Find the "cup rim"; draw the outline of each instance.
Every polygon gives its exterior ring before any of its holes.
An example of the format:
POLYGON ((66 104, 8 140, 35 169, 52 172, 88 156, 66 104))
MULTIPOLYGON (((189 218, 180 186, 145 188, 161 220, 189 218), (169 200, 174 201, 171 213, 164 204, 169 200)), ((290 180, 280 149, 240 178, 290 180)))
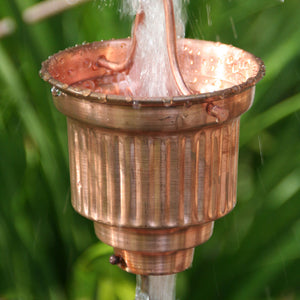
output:
POLYGON ((248 55, 254 63, 258 66, 258 70, 255 76, 250 77, 241 83, 227 88, 211 92, 187 95, 183 95, 170 97, 134 97, 121 95, 98 93, 100 92, 94 92, 88 89, 81 88, 66 84, 54 78, 48 71, 49 65, 53 59, 65 52, 79 51, 80 49, 97 46, 101 44, 105 46, 105 44, 124 41, 128 42, 129 39, 120 39, 116 40, 87 43, 81 45, 77 45, 58 52, 51 56, 42 63, 42 67, 39 73, 41 78, 53 86, 53 87, 61 92, 74 97, 114 105, 128 105, 159 106, 174 106, 201 103, 208 103, 208 102, 221 100, 241 93, 257 84, 265 75, 265 65, 262 59, 246 51, 236 47, 218 42, 190 39, 180 39, 179 42, 187 42, 191 43, 196 42, 206 43, 212 45, 221 45, 233 48, 238 51, 242 51, 248 55))

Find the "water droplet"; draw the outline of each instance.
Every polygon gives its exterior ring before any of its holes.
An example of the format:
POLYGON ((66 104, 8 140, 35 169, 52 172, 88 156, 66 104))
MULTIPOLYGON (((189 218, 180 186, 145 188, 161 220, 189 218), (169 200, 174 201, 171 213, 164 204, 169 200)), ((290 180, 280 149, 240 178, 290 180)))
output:
POLYGON ((249 65, 252 63, 250 62, 252 61, 249 60, 245 61, 245 68, 249 68, 249 65))
POLYGON ((213 104, 214 103, 209 103, 211 104, 208 104, 206 109, 208 114, 214 117, 216 117, 216 121, 217 123, 226 121, 228 119, 229 115, 229 111, 226 109, 213 104))
POLYGON ((91 59, 86 58, 83 62, 83 67, 86 68, 90 68, 92 64, 93 63, 89 60, 91 59))
POLYGON ((199 50, 197 53, 198 57, 199 56, 201 55, 201 51, 199 50))
POLYGON ((221 88, 222 86, 222 81, 218 79, 218 80, 215 81, 215 85, 217 88, 221 88))
POLYGON ((73 76, 75 75, 75 70, 73 69, 69 69, 67 72, 68 76, 72 77, 73 76))
POLYGON ((110 75, 114 72, 112 70, 106 69, 104 73, 106 75, 110 75))
POLYGON ((226 61, 228 65, 229 64, 232 64, 233 62, 233 56, 229 56, 226 61))
POLYGON ((51 92, 54 97, 58 97, 61 96, 62 92, 54 86, 51 88, 51 92))
POLYGON ((131 97, 127 96, 125 97, 125 101, 129 103, 132 102, 133 99, 131 97))
MULTIPOLYGON (((101 101, 99 102, 103 104, 107 103, 107 95, 105 94, 102 98, 98 99, 101 101)), ((103 92, 103 91, 102 90, 102 92, 103 92)))
POLYGON ((58 72, 55 72, 53 75, 55 79, 59 79, 60 75, 58 72))
POLYGON ((192 59, 190 62, 190 65, 193 65, 194 63, 194 61, 192 59))
POLYGON ((141 103, 140 105, 139 101, 133 101, 133 105, 132 105, 134 109, 140 109, 141 107, 141 103))
POLYGON ((193 55, 191 54, 193 54, 193 50, 191 50, 193 49, 189 50, 189 54, 193 55))
POLYGON ((236 94, 240 92, 241 88, 239 85, 236 85, 232 87, 232 90, 231 88, 232 93, 236 94))
POLYGON ((248 84, 251 85, 255 84, 255 79, 253 78, 249 78, 247 81, 248 84))
POLYGON ((189 48, 187 48, 189 47, 185 45, 183 48, 184 51, 188 51, 189 48))
POLYGON ((64 58, 60 58, 59 61, 60 64, 64 64, 65 63, 65 59, 64 58))
POLYGON ((238 63, 238 68, 242 70, 246 69, 245 68, 245 61, 243 60, 239 60, 238 63))
POLYGON ((237 73, 239 70, 239 68, 237 64, 235 62, 232 66, 232 73, 237 73))
POLYGON ((86 89, 82 91, 82 95, 86 97, 90 95, 92 92, 92 90, 86 89))
POLYGON ((77 182, 77 187, 80 191, 82 189, 82 185, 80 180, 77 180, 76 184, 77 182))
POLYGON ((211 67, 211 68, 212 73, 215 69, 215 66, 213 64, 211 67))
POLYGON ((172 105, 173 101, 171 98, 167 98, 163 99, 163 105, 166 107, 170 107, 172 105))
POLYGON ((51 78, 51 77, 49 73, 45 73, 42 75, 44 80, 47 81, 51 78))
POLYGON ((97 62, 91 65, 93 66, 91 67, 93 71, 95 71, 99 69, 99 66, 97 62))
POLYGON ((87 80, 83 82, 82 86, 87 89, 94 90, 95 86, 95 85, 94 81, 90 80, 87 80))
POLYGON ((199 78, 195 77, 189 82, 194 84, 199 80, 197 79, 199 78))

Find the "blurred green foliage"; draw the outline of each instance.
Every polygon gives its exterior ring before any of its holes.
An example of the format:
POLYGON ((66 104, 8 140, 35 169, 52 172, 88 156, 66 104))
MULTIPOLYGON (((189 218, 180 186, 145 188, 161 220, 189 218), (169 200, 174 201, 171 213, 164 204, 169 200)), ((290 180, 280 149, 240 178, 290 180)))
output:
MULTIPOLYGON (((118 15, 118 4, 106 5, 98 1, 87 3, 33 25, 24 24, 21 15, 23 10, 38 0, 0 0, 0 18, 11 16, 17 23, 16 33, 0 40, 0 299, 81 299, 122 300, 134 298, 135 277, 109 265, 108 258, 112 252, 111 248, 97 241, 91 222, 76 214, 71 207, 70 200, 66 127, 65 117, 56 111, 52 103, 49 86, 40 79, 38 74, 41 62, 56 51, 87 41, 124 37, 130 34, 131 21, 118 15)), ((227 0, 191 0, 188 9, 187 37, 219 41, 235 45, 263 58, 266 64, 267 76, 258 84, 254 107, 242 118, 239 168, 238 205, 232 213, 216 223, 214 235, 207 243, 197 248, 192 269, 178 275, 177 294, 178 299, 267 300, 289 300, 300 299, 300 26, 299 18, 300 0, 253 0, 249 1, 227 0)))

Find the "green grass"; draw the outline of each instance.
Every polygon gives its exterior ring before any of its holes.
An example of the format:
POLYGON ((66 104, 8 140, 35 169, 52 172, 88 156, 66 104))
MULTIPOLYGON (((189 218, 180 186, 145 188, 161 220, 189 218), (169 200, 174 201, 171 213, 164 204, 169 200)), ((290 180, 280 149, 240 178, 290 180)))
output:
MULTIPOLYGON (((38 1, 32 0, 1 0, 0 5, 0 18, 11 16, 17 21, 17 31, 12 35, 0 40, 0 299, 83 299, 134 299, 135 277, 109 265, 110 248, 98 242, 94 234, 92 223, 75 213, 71 207, 70 200, 66 127, 65 117, 56 111, 52 103, 49 86, 40 79, 38 74, 41 62, 56 51, 87 41, 125 37, 130 34, 130 20, 118 16, 116 6, 97 9, 99 3, 87 3, 34 25, 25 25, 21 18, 22 10, 38 1)), ((216 222, 214 234, 210 241, 197 248, 192 269, 178 275, 177 294, 179 299, 265 300, 300 300, 300 72, 300 0, 253 0, 249 1, 227 0, 191 0, 188 9, 187 37, 214 40, 235 45, 259 56, 266 62, 267 75, 257 86, 255 102, 251 110, 242 117, 241 127, 238 193, 238 205, 232 213, 216 222)))

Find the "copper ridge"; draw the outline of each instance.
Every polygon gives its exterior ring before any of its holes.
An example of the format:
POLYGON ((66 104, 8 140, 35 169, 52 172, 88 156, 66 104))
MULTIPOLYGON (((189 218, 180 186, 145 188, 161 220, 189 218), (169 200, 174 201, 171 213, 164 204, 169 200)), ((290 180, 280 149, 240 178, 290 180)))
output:
POLYGON ((167 47, 170 65, 172 74, 177 86, 179 93, 186 96, 192 94, 192 92, 186 85, 183 79, 179 66, 177 56, 177 48, 176 44, 177 38, 176 33, 175 20, 173 4, 173 0, 164 0, 165 20, 166 25, 166 29, 167 47))

